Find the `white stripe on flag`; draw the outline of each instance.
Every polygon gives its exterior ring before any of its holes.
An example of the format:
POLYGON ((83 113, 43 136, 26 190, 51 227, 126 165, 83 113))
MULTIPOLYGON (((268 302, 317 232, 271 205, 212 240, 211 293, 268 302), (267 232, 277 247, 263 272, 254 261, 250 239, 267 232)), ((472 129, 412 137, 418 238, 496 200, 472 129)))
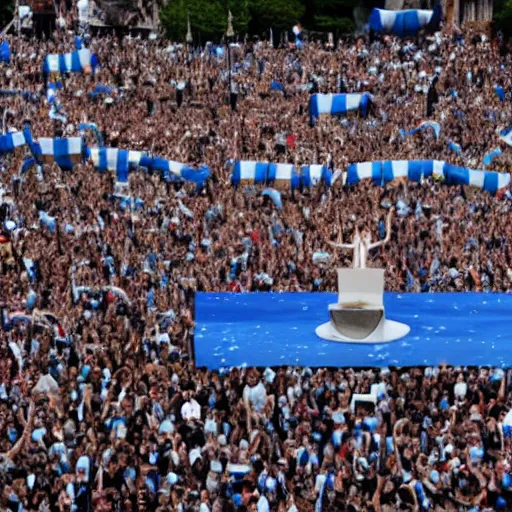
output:
POLYGON ((444 177, 444 161, 440 161, 434 160, 433 163, 433 176, 436 177, 444 177))
POLYGON ((365 162, 361 163, 357 163, 357 173, 359 180, 367 179, 372 177, 372 168, 373 170, 372 162, 365 162))
POLYGON ((244 162, 240 162, 240 179, 243 180, 253 180, 255 179, 256 169, 256 162, 250 161, 242 161, 244 162))
POLYGON ((471 185, 479 188, 482 189, 484 183, 485 173, 484 171, 476 170, 468 170, 469 176, 469 185, 471 185))
POLYGON ((12 135, 12 139, 14 147, 18 147, 24 145, 26 141, 25 142, 25 138, 22 132, 13 132, 12 135))
POLYGON ((407 161, 392 161, 393 178, 397 178, 406 177, 408 176, 408 172, 409 162, 407 161))
POLYGON ((72 54, 70 53, 65 53, 64 55, 65 69, 66 67, 65 71, 71 71, 72 69, 72 54))
POLYGON ((47 60, 49 72, 59 72, 59 55, 55 54, 51 54, 47 56, 47 60))
POLYGON ((423 27, 427 25, 430 21, 433 15, 433 10, 417 10, 417 13, 420 27, 423 27))
POLYGON ((174 161, 169 160, 168 163, 169 167, 169 171, 171 172, 179 177, 181 177, 181 172, 184 167, 185 167, 185 164, 174 161))
POLYGON ((108 148, 106 157, 107 163, 107 169, 113 171, 117 171, 117 161, 118 149, 116 148, 108 148))
POLYGON ((79 137, 71 137, 73 138, 68 138, 68 154, 73 155, 81 155, 82 139, 79 137))
POLYGON ((54 150, 53 139, 51 138, 39 138, 38 141, 41 149, 41 153, 44 155, 52 155, 54 154, 54 150))
POLYGON ((94 166, 97 167, 99 166, 99 149, 97 148, 91 148, 90 151, 90 158, 92 159, 93 163, 94 166))
POLYGON ((321 181, 322 175, 323 166, 319 164, 314 164, 316 165, 310 165, 309 167, 309 171, 310 181, 312 185, 316 185, 321 181))
POLYGON ((292 174, 293 164, 277 164, 276 166, 276 170, 275 179, 278 180, 291 180, 292 174))
POLYGON ((129 150, 128 155, 128 162, 131 164, 138 166, 140 162, 142 156, 142 152, 141 151, 137 151, 129 150))
POLYGON ((381 24, 386 31, 388 31, 392 29, 394 25, 396 17, 396 13, 395 11, 385 10, 379 10, 381 24))
POLYGON ((498 176, 498 190, 500 190, 510 185, 511 177, 509 173, 500 173, 498 176))
POLYGON ((361 94, 347 94, 346 97, 346 109, 347 111, 354 110, 358 109, 360 105, 362 96, 361 94))
POLYGON ((333 98, 333 94, 317 94, 316 96, 318 112, 320 114, 331 114, 333 98))
POLYGON ((81 67, 83 69, 90 66, 91 64, 91 53, 89 49, 80 49, 82 50, 78 50, 78 55, 81 67))

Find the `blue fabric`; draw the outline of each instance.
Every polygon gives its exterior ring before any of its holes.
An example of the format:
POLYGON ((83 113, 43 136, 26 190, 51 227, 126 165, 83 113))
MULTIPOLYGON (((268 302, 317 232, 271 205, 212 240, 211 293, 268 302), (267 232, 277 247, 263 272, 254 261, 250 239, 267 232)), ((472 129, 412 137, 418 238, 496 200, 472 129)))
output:
POLYGON ((273 90, 280 91, 286 94, 286 90, 283 84, 282 83, 275 80, 272 80, 270 87, 270 90, 273 90))
MULTIPOLYGON (((404 177, 411 181, 420 181, 422 177, 426 178, 434 175, 435 161, 380 161, 374 162, 359 163, 350 165, 347 171, 347 185, 353 185, 364 179, 371 178, 376 184, 383 184, 398 178, 404 177), (407 167, 405 175, 395 175, 395 166, 402 168, 402 164, 407 167), (368 173, 368 169, 371 164, 371 177, 368 173)), ((441 173, 440 178, 444 179, 445 183, 451 185, 474 185, 490 193, 494 194, 510 185, 510 175, 506 173, 498 173, 490 171, 474 170, 460 167, 444 162, 438 162, 437 172, 441 173)))
POLYGON ((329 111, 326 111, 327 107, 322 102, 322 97, 329 96, 322 94, 315 94, 311 95, 309 103, 309 111, 311 124, 315 124, 317 117, 322 114, 339 115, 346 114, 347 112, 360 109, 363 117, 367 116, 372 97, 370 93, 364 92, 366 93, 355 93, 351 96, 358 96, 358 100, 357 103, 351 104, 347 104, 348 94, 343 93, 335 94, 331 94, 332 100, 329 111))
POLYGON ((386 11, 382 9, 375 8, 370 12, 369 23, 370 29, 380 34, 389 33, 401 37, 408 37, 415 36, 422 28, 432 32, 438 29, 443 16, 442 7, 439 1, 431 12, 430 20, 426 21, 421 19, 420 14, 418 10, 386 11), (391 15, 394 20, 391 26, 387 26, 384 20, 391 15))
POLYGON ((11 54, 11 50, 8 41, 3 41, 0 45, 0 62, 10 63, 11 54))
POLYGON ((385 293, 386 317, 409 324, 411 331, 407 337, 392 343, 363 345, 328 342, 317 338, 315 328, 328 320, 328 305, 337 302, 337 294, 315 293, 249 293, 245 294, 213 293, 197 293, 196 298, 196 314, 197 324, 195 340, 196 365, 215 369, 246 364, 252 366, 307 366, 312 367, 335 366, 434 366, 443 363, 465 366, 474 365, 507 366, 512 358, 512 336, 503 320, 512 316, 512 296, 504 294, 462 293, 408 294, 385 293))
POLYGON ((267 196, 272 200, 274 204, 277 208, 281 209, 283 208, 281 194, 280 192, 274 189, 271 188, 267 188, 269 189, 265 189, 262 193, 262 196, 267 196))
POLYGON ((493 159, 501 155, 503 153, 502 152, 501 148, 497 147, 488 153, 484 155, 483 162, 484 166, 488 166, 492 164, 493 159))
MULTIPOLYGON (((255 184, 264 183, 267 181, 267 176, 269 167, 269 163, 263 162, 254 162, 254 170, 253 174, 254 178, 253 181, 255 184)), ((242 165, 248 164, 244 162, 237 161, 234 166, 232 176, 232 183, 236 186, 240 184, 242 177, 242 165)))
POLYGON ((89 94, 90 97, 94 97, 98 96, 102 94, 111 94, 113 91, 113 87, 100 84, 98 84, 93 91, 92 90, 89 94))
POLYGON ((41 163, 41 150, 39 145, 34 141, 30 126, 29 124, 25 124, 23 129, 23 133, 27 144, 33 156, 38 163, 41 163))
POLYGON ((8 133, 4 135, 0 135, 0 153, 9 152, 10 152, 14 151, 16 146, 15 146, 12 133, 8 133))

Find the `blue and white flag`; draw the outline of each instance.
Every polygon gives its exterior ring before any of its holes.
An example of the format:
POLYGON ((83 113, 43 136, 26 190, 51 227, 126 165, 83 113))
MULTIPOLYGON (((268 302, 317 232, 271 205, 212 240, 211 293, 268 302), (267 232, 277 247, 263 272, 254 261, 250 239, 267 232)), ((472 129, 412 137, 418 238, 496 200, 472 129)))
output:
POLYGON ((8 41, 3 41, 0 45, 0 62, 10 63, 11 54, 11 50, 8 41))
POLYGON ((51 106, 49 113, 49 118, 55 120, 65 123, 67 122, 67 116, 63 109, 57 103, 53 103, 51 106))
POLYGON ((502 151, 500 147, 498 147, 485 154, 483 160, 484 167, 489 167, 492 163, 493 159, 501 155, 502 151))
POLYGON ((431 128, 433 130, 437 140, 439 139, 441 128, 440 124, 436 122, 432 121, 422 121, 417 127, 410 131, 406 132, 404 130, 400 130, 401 136, 405 136, 412 135, 427 128, 431 128))
POLYGON ((469 185, 494 194, 510 185, 510 174, 479 170, 474 170, 455 166, 443 161, 436 161, 426 160, 424 161, 380 161, 359 163, 350 165, 347 171, 347 184, 352 185, 364 179, 372 179, 374 183, 382 185, 395 179, 404 178, 410 181, 419 182, 428 177, 440 179, 449 185, 469 185))
POLYGON ((162 172, 163 179, 169 182, 176 181, 183 181, 196 183, 199 186, 203 186, 210 176, 211 172, 209 168, 205 166, 198 168, 193 167, 187 164, 169 160, 155 156, 149 163, 149 168, 162 172))
POLYGON ((79 163, 82 159, 82 141, 81 137, 75 137, 71 138, 39 138, 38 143, 41 153, 42 161, 46 163, 56 162, 62 169, 72 169, 75 164, 79 163))
POLYGON ((32 133, 30 124, 25 123, 23 130, 24 139, 37 163, 42 165, 41 150, 39 145, 34 140, 32 133))
POLYGON ((46 56, 43 65, 43 71, 46 73, 55 73, 78 72, 90 73, 92 71, 94 74, 95 69, 98 65, 98 60, 96 55, 93 55, 89 49, 84 48, 70 53, 63 54, 51 54, 46 56))
POLYGON ((96 139, 96 141, 98 148, 102 148, 104 144, 103 143, 103 138, 96 124, 94 123, 82 123, 84 124, 80 124, 78 128, 82 136, 85 131, 92 131, 96 139))
POLYGON ((441 3, 439 1, 435 6, 433 10, 410 10, 394 11, 375 8, 370 12, 369 23, 370 29, 379 34, 392 34, 401 37, 406 37, 415 36, 420 30, 425 29, 432 31, 436 31, 441 23, 443 15, 441 3))
POLYGON ((287 189, 296 189, 300 187, 300 175, 294 164, 286 164, 282 163, 276 164, 270 163, 268 169, 267 182, 272 183, 275 187, 287 189))
POLYGON ((457 154, 461 154, 462 153, 462 149, 460 145, 451 140, 449 140, 448 145, 449 148, 457 154))
POLYGON ((245 161, 236 161, 234 166, 231 180, 234 186, 243 185, 261 184, 266 182, 268 173, 269 163, 265 162, 245 161))
POLYGON ((504 129, 499 132, 500 138, 501 140, 507 144, 507 145, 512 146, 512 127, 509 127, 504 129))
POLYGON ((36 161, 35 158, 31 157, 25 157, 25 158, 19 169, 19 175, 26 173, 29 169, 36 165, 36 161))
POLYGON ((272 201, 277 208, 282 209, 283 207, 282 201, 281 194, 279 191, 272 188, 266 188, 266 189, 262 191, 262 196, 268 196, 272 201))
POLYGON ((310 99, 309 110, 312 124, 314 124, 317 118, 322 114, 339 115, 344 114, 350 111, 355 111, 361 109, 363 117, 367 117, 368 109, 373 97, 370 93, 352 93, 350 94, 313 94, 310 99))
POLYGON ((114 148, 90 148, 88 152, 89 157, 92 161, 95 168, 101 172, 108 171, 115 171, 117 182, 124 183, 128 182, 128 176, 130 167, 138 167, 144 159, 148 158, 146 153, 114 148))
POLYGON ((11 152, 15 150, 16 148, 24 146, 26 143, 25 137, 23 133, 16 131, 17 132, 8 133, 4 135, 0 135, 0 153, 11 152))

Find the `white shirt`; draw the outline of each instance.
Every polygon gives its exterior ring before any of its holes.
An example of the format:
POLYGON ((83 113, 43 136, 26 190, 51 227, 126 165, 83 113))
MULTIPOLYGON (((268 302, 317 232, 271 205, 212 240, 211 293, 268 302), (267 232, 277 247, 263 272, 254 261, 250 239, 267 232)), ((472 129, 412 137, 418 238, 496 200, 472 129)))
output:
POLYGON ((201 419, 201 412, 199 404, 193 399, 183 404, 181 408, 181 414, 183 419, 187 421, 193 419, 197 419, 197 420, 201 419))
POLYGON ((467 391, 467 384, 464 382, 460 382, 455 384, 454 389, 454 393, 456 397, 458 397, 465 398, 467 391))
POLYGON ((266 497, 265 496, 261 496, 258 501, 257 504, 257 512, 270 512, 270 508, 269 503, 266 497))
POLYGON ((253 387, 245 386, 244 391, 244 399, 248 399, 252 406, 255 412, 260 412, 264 409, 266 402, 266 391, 265 387, 261 381, 257 385, 253 387))

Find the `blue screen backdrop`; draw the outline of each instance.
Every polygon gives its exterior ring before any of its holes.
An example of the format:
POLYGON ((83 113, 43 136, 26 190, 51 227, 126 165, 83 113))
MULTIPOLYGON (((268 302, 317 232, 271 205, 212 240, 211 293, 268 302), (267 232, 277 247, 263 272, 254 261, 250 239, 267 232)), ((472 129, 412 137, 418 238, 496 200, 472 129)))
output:
POLYGON ((407 323, 411 328, 409 335, 399 341, 383 344, 359 345, 323 341, 316 336, 314 328, 328 320, 328 304, 337 302, 337 295, 328 293, 253 293, 243 294, 221 293, 197 293, 196 298, 195 356, 197 365, 215 369, 246 365, 251 366, 280 366, 293 365, 317 367, 332 366, 356 367, 365 366, 389 366, 436 365, 442 363, 467 366, 476 365, 510 366, 512 362, 512 295, 473 293, 407 294, 386 293, 384 298, 387 318, 407 323))

